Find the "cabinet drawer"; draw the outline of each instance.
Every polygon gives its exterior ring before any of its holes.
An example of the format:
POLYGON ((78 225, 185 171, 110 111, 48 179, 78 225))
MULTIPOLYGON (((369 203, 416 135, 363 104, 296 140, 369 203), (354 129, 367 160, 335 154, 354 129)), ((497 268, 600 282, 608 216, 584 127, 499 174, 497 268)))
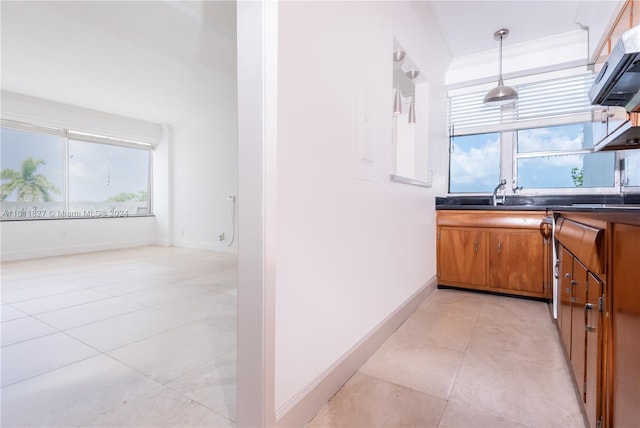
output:
POLYGON ((559 218, 556 224, 556 229, 555 236, 558 241, 587 267, 592 272, 600 274, 604 274, 604 229, 590 226, 563 218, 559 218))
POLYGON ((528 229, 539 229, 542 219, 545 215, 545 211, 529 211, 525 212, 519 211, 490 211, 475 210, 471 211, 437 211, 437 226, 485 228, 505 228, 528 229))

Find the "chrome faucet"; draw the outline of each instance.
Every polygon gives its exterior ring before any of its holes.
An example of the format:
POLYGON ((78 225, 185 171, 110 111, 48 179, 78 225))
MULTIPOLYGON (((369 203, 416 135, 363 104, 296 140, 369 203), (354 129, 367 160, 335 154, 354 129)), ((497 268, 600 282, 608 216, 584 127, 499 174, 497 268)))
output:
POLYGON ((493 206, 498 206, 496 205, 500 204, 504 205, 505 201, 505 193, 502 194, 502 198, 499 202, 497 198, 497 193, 500 188, 506 185, 506 181, 505 179, 501 179, 499 183, 495 188, 492 195, 493 206))

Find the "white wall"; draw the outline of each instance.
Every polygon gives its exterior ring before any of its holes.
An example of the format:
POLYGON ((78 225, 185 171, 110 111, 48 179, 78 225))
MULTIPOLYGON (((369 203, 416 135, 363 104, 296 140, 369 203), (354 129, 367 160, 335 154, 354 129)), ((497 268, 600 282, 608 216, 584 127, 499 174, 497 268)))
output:
MULTIPOLYGON (((504 46, 503 51, 503 72, 506 84, 510 84, 508 77, 532 74, 534 70, 547 70, 571 66, 584 65, 588 64, 588 32, 581 30, 577 30, 567 33, 516 44, 504 46)), ((499 48, 491 50, 456 58, 452 62, 447 72, 446 81, 448 85, 466 85, 470 83, 491 81, 495 86, 499 69, 499 48)))
POLYGON ((435 275, 435 229, 434 190, 389 182, 389 175, 393 170, 391 149, 392 59, 394 36, 402 44, 430 83, 429 117, 418 116, 418 120, 429 120, 429 145, 438 160, 447 145, 444 76, 450 58, 426 8, 418 11, 409 2, 281 2, 279 7, 278 98, 277 272, 275 319, 276 357, 275 404, 277 413, 284 412, 304 395, 309 387, 348 351, 435 275), (371 127, 374 163, 370 167, 359 162, 358 148, 367 132, 358 133, 366 116, 371 127))
POLYGON ((226 198, 231 195, 237 196, 237 86, 235 77, 210 71, 196 79, 192 89, 200 95, 194 98, 193 114, 189 118, 172 124, 173 136, 172 166, 174 171, 172 180, 173 198, 173 245, 224 251, 235 251, 237 247, 235 238, 230 247, 219 241, 218 236, 224 233, 226 243, 230 243, 233 233, 232 216, 233 202, 226 198))
POLYGON ((18 221, 4 221, 0 223, 1 247, 1 257, 3 261, 59 255, 156 244, 155 217, 131 217, 124 218, 54 220, 18 221))

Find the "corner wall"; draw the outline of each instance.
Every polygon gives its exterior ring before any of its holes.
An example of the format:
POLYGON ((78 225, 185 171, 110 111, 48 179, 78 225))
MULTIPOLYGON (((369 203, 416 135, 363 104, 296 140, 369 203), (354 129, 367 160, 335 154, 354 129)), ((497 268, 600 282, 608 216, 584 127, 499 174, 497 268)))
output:
MULTIPOLYGON (((233 74, 218 71, 210 67, 195 67, 191 70, 190 81, 184 83, 185 96, 190 100, 189 112, 171 123, 172 130, 170 164, 171 175, 169 187, 172 196, 171 245, 230 252, 237 252, 237 200, 236 198, 235 226, 232 221, 234 201, 228 200, 229 196, 237 197, 238 179, 237 131, 237 77, 233 74), (223 233, 225 238, 221 243, 218 237, 223 233)), ((223 60, 235 64, 236 48, 234 43, 234 55, 223 60)))
POLYGON ((232 211, 237 203, 238 171, 237 146, 237 113, 236 80, 230 76, 221 75, 211 79, 208 89, 202 80, 203 98, 209 100, 201 109, 194 109, 194 116, 190 122, 179 122, 172 126, 173 133, 172 158, 171 162, 172 174, 171 186, 173 197, 172 245, 229 252, 236 252, 237 244, 237 204, 235 215, 235 225, 232 224, 232 211), (218 236, 224 232, 224 242, 219 241, 218 236), (229 201, 228 196, 236 196, 236 201, 229 201), (235 226, 235 236, 231 243, 235 226))

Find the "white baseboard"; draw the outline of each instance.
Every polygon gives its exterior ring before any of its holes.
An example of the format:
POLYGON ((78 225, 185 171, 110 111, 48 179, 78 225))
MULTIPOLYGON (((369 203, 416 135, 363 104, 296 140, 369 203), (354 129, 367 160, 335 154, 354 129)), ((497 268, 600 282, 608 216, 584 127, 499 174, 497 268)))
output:
POLYGON ((178 247, 198 249, 230 253, 237 253, 237 246, 228 246, 221 243, 213 243, 201 241, 174 240, 172 246, 178 247))
POLYGON ((11 261, 49 257, 75 254, 129 248, 144 246, 154 245, 157 243, 151 240, 147 241, 127 241, 82 245, 63 247, 54 247, 43 249, 32 249, 20 251, 2 251, 1 257, 2 261, 11 261))
POLYGON ((24 250, 12 251, 1 251, 0 260, 5 261, 11 261, 49 257, 75 254, 137 247, 144 246, 155 245, 168 247, 169 246, 209 250, 234 254, 238 252, 235 246, 230 247, 220 244, 215 244, 187 241, 175 241, 172 246, 167 240, 158 241, 154 240, 138 240, 134 241, 124 241, 62 247, 55 247, 24 250))
POLYGON ((434 276, 390 315, 381 322, 367 335, 357 343, 317 379, 276 412, 276 427, 302 427, 310 420, 366 361, 414 311, 425 300, 436 290, 436 277, 434 276))
POLYGON ((172 246, 170 243, 170 241, 166 239, 162 239, 160 240, 156 240, 155 245, 157 246, 164 247, 168 247, 172 246))

